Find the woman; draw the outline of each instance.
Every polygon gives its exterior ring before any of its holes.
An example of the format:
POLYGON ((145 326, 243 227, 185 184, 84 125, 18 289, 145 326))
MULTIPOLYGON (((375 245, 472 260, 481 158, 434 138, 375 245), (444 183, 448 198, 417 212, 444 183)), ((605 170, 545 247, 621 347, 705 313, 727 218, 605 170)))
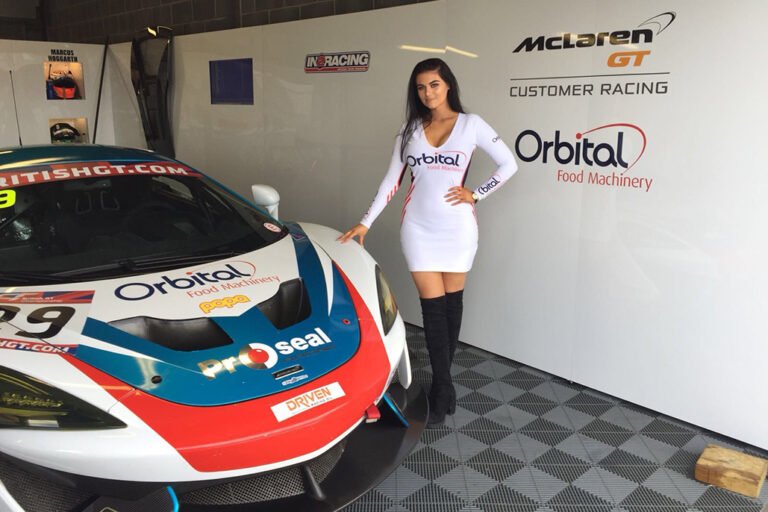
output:
POLYGON ((342 243, 357 237, 361 246, 369 228, 399 188, 407 167, 411 168, 411 185, 404 201, 401 220, 401 244, 407 263, 420 297, 425 335, 433 376, 429 396, 430 408, 428 426, 442 425, 446 415, 455 412, 456 397, 450 373, 450 367, 458 340, 463 310, 463 292, 467 273, 470 269, 477 249, 478 233, 475 205, 500 187, 518 169, 513 154, 496 133, 477 115, 465 113, 461 105, 457 80, 446 63, 440 59, 432 58, 418 63, 413 69, 408 84, 406 122, 397 138, 389 169, 370 208, 359 223, 338 238, 342 243), (473 152, 477 146, 486 151, 496 163, 497 169, 487 181, 473 191, 464 186, 473 152))

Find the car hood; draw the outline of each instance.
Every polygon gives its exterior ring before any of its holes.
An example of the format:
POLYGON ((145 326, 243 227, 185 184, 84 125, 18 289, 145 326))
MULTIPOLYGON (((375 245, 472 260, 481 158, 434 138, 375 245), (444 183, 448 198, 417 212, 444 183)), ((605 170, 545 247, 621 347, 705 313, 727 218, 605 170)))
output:
MULTIPOLYGON (((180 404, 206 406, 229 404, 257 398, 303 385, 338 368, 354 356, 359 347, 360 333, 356 311, 340 270, 322 250, 315 246, 296 224, 288 236, 260 250, 196 266, 122 278, 48 287, 26 288, 0 294, 0 302, 28 309, 28 320, 37 315, 48 321, 65 307, 69 315, 59 333, 39 340, 44 347, 64 353, 151 395, 180 404)), ((40 333, 42 327, 28 331, 40 333)))

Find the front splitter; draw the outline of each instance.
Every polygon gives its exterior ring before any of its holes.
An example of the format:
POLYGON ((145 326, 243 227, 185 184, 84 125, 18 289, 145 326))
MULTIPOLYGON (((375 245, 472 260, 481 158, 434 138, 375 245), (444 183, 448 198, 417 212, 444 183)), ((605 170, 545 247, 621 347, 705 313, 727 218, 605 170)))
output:
POLYGON ((334 468, 322 482, 317 485, 316 492, 271 501, 233 505, 199 505, 185 504, 181 495, 180 512, 330 512, 338 510, 351 503, 381 482, 400 465, 416 445, 426 424, 428 405, 426 395, 420 386, 413 384, 408 391, 398 384, 393 384, 387 392, 402 414, 402 418, 388 408, 383 399, 379 405, 382 415, 381 419, 374 423, 363 423, 350 434, 343 454, 334 468))

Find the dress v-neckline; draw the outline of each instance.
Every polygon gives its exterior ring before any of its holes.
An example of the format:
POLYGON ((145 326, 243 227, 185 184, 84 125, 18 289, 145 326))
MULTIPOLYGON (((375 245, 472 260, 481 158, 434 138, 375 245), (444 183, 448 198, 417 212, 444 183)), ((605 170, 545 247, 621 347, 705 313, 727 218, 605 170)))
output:
POLYGON ((458 113, 451 129, 444 141, 441 144, 437 145, 432 144, 427 135, 423 123, 420 123, 422 133, 426 142, 429 146, 433 148, 438 149, 444 146, 451 138, 454 132, 459 121, 459 119, 462 113, 458 113))

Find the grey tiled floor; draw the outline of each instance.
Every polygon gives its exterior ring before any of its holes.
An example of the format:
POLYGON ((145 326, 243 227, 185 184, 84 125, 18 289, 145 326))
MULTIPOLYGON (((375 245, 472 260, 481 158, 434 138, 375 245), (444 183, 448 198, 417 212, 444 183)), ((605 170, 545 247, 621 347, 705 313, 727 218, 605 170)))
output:
MULTIPOLYGON (((426 430, 415 450, 391 476, 343 512, 659 512, 761 512, 768 501, 768 485, 764 485, 760 498, 752 499, 693 480, 695 461, 709 442, 768 458, 767 452, 567 381, 473 347, 461 344, 452 369, 458 398, 457 412, 441 428, 426 430)), ((415 382, 428 388, 431 377, 422 329, 407 325, 415 382)))

